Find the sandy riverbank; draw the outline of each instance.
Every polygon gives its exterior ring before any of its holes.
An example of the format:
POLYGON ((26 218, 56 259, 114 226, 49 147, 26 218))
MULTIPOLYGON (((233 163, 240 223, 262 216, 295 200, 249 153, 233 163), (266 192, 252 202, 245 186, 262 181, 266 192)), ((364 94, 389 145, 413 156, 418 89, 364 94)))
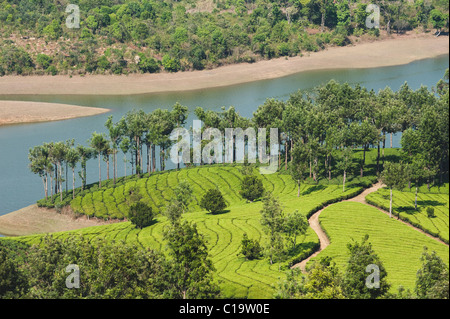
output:
POLYGON ((16 211, 0 216, 0 234, 7 236, 19 236, 43 233, 48 233, 73 230, 93 226, 97 226, 106 224, 108 223, 97 219, 88 219, 84 216, 75 219, 72 213, 58 213, 53 209, 41 208, 34 204, 16 211))
POLYGON ((249 64, 228 65, 211 70, 171 73, 149 74, 135 74, 127 76, 99 75, 78 76, 70 77, 61 75, 57 76, 6 76, 0 78, 0 94, 55 94, 120 95, 192 90, 232 85, 259 80, 276 78, 297 73, 304 71, 330 69, 351 68, 371 68, 406 64, 416 60, 434 57, 449 53, 449 36, 436 37, 431 34, 410 34, 401 36, 394 35, 386 39, 371 42, 359 43, 345 47, 332 47, 322 51, 305 54, 303 57, 281 58, 249 64))
POLYGON ((105 113, 109 111, 108 109, 61 104, 23 101, 4 101, 0 100, 0 125, 38 122, 63 120, 80 117, 89 116, 105 113))

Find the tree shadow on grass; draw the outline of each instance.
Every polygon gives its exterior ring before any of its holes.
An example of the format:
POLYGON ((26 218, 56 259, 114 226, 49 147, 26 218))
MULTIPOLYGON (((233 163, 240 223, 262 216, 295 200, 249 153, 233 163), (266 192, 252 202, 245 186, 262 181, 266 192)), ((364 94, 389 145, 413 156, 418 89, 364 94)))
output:
POLYGON ((323 185, 315 185, 311 187, 310 187, 306 190, 301 193, 301 195, 307 195, 312 193, 313 192, 319 191, 324 189, 327 187, 323 185))
POLYGON ((418 206, 445 206, 446 204, 447 203, 437 201, 435 200, 418 200, 417 202, 418 206))
POLYGON ((228 209, 223 210, 218 212, 207 212, 207 215, 211 215, 213 216, 225 214, 230 212, 230 210, 228 209))
MULTIPOLYGON (((291 257, 298 256, 299 256, 306 253, 304 252, 308 252, 312 249, 318 244, 314 242, 302 242, 304 243, 296 244, 297 245, 293 248, 289 249, 288 255, 291 257)), ((308 256, 304 255, 301 259, 304 259, 308 257, 308 256)))

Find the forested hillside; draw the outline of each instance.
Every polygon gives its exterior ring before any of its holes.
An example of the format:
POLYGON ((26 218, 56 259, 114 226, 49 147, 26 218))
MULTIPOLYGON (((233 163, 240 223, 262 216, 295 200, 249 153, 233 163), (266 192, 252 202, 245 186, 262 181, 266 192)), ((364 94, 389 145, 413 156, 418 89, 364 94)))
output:
POLYGON ((380 7, 380 29, 366 27, 366 18, 371 12, 365 12, 369 1, 291 0, 186 0, 179 1, 137 0, 5 0, 0 3, 0 75, 11 74, 115 74, 173 72, 213 68, 221 65, 300 55, 306 52, 321 50, 328 46, 342 46, 369 38, 377 38, 381 32, 398 33, 414 29, 418 32, 432 32, 448 27, 448 2, 443 0, 389 1, 371 1, 380 7), (79 28, 68 28, 66 22, 76 12, 67 9, 69 4, 79 5, 79 28))

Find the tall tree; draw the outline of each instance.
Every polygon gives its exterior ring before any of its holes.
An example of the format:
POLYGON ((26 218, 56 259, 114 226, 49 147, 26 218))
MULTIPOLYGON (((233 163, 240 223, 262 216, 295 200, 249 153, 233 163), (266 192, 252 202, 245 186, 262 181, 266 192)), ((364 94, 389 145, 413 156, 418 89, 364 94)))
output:
POLYGON ((408 173, 406 167, 402 162, 398 163, 386 162, 384 166, 384 169, 381 175, 381 181, 389 188, 390 192, 390 201, 389 214, 391 218, 392 216, 393 189, 402 190, 406 185, 408 180, 408 173))
POLYGON ((113 119, 112 115, 110 116, 109 116, 105 124, 105 125, 108 130, 109 134, 109 138, 111 142, 111 146, 113 158, 113 183, 115 186, 116 180, 117 161, 116 156, 121 139, 123 135, 123 130, 125 126, 125 121, 123 117, 118 123, 114 124, 112 119, 113 119))
POLYGON ((73 200, 75 197, 75 169, 77 165, 80 160, 80 155, 76 148, 71 148, 67 151, 66 156, 66 161, 71 169, 72 169, 72 194, 73 200))
POLYGON ((353 241, 347 245, 350 254, 345 273, 343 277, 343 292, 346 297, 352 299, 376 299, 386 294, 390 290, 390 285, 387 281, 387 273, 383 263, 372 247, 372 243, 368 242, 369 236, 365 235, 361 243, 353 241), (370 288, 367 284, 368 273, 366 272, 369 265, 373 265, 372 271, 376 271, 378 276, 373 278, 378 281, 372 283, 377 286, 370 288))
POLYGON ((77 145, 76 149, 79 155, 80 159, 79 159, 81 166, 81 170, 79 173, 79 175, 82 181, 81 190, 84 190, 86 186, 87 178, 87 161, 93 157, 94 155, 94 150, 91 148, 81 145, 77 145))
POLYGON ((207 247, 203 237, 198 231, 196 225, 185 221, 181 221, 169 226, 164 232, 164 238, 167 243, 169 251, 169 255, 172 259, 170 271, 168 275, 170 283, 170 287, 167 292, 171 298, 177 298, 188 299, 199 298, 206 299, 219 297, 219 289, 217 285, 213 280, 212 274, 215 269, 211 260, 209 259, 207 247))
POLYGON ((96 156, 98 159, 99 179, 99 188, 101 188, 101 180, 102 182, 101 173, 101 158, 103 154, 107 148, 108 144, 108 142, 104 134, 100 134, 95 132, 91 134, 93 135, 89 141, 90 147, 95 150, 96 156))
POLYGON ((261 211, 261 223, 263 227, 266 231, 268 235, 269 239, 269 243, 267 249, 271 265, 274 261, 274 257, 280 256, 282 251, 284 250, 282 237, 281 236, 281 232, 283 231, 285 218, 280 204, 278 200, 269 192, 263 197, 263 207, 261 211))

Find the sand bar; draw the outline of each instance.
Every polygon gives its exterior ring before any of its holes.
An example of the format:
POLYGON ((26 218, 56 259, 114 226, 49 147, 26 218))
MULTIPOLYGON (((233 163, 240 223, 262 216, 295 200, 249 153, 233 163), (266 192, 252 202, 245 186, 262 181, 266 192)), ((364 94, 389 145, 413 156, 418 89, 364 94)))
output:
POLYGON ((224 66, 211 70, 171 73, 147 74, 134 74, 126 76, 100 75, 75 76, 71 78, 65 75, 51 76, 10 76, 0 77, 0 94, 72 94, 95 95, 122 95, 193 90, 232 85, 254 81, 281 77, 305 71, 315 70, 349 68, 371 68, 406 64, 416 60, 430 58, 449 53, 449 36, 436 37, 430 34, 410 34, 401 36, 395 35, 386 39, 361 43, 344 47, 331 47, 323 51, 308 53, 302 57, 282 58, 262 61, 251 64, 244 63, 224 66))
POLYGON ((19 101, 4 101, 0 100, 0 125, 23 123, 41 122, 48 121, 53 121, 70 119, 80 117, 96 115, 108 112, 109 109, 60 104, 39 102, 19 101))
POLYGON ((72 230, 93 226, 105 225, 112 222, 107 222, 94 218, 88 219, 84 216, 75 219, 72 213, 65 212, 61 213, 57 213, 55 209, 50 209, 39 207, 35 204, 16 211, 0 216, 0 234, 7 236, 19 236, 72 230))

